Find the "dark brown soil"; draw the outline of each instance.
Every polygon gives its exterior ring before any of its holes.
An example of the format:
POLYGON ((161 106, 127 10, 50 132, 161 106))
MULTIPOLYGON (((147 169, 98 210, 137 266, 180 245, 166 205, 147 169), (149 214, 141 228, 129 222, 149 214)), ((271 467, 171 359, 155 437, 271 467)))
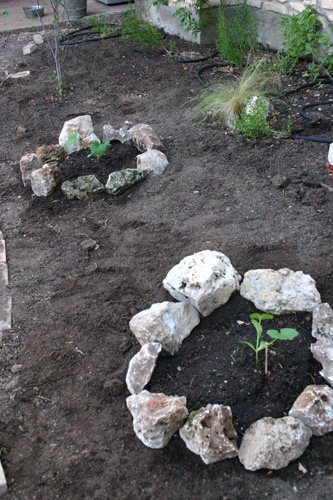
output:
MULTIPOLYGON (((205 467, 200 458, 188 451, 178 435, 162 450, 149 450, 135 437, 125 400, 128 395, 124 381, 130 358, 140 349, 127 324, 136 312, 164 300, 172 300, 161 284, 168 271, 185 256, 207 248, 225 253, 241 275, 249 269, 286 267, 311 274, 324 301, 333 304, 332 239, 332 177, 326 170, 327 144, 271 138, 250 141, 217 124, 198 124, 189 119, 193 98, 202 90, 195 76, 199 63, 174 63, 166 53, 156 52, 163 61, 154 61, 129 49, 137 46, 115 39, 70 48, 63 69, 66 97, 61 103, 48 79, 53 73, 53 61, 46 50, 24 58, 21 50, 30 37, 29 33, 0 35, 0 68, 11 73, 29 69, 32 75, 28 79, 3 81, 0 87, 1 98, 0 227, 5 236, 13 302, 13 329, 2 336, 0 456, 9 485, 8 499, 222 500, 272 498, 279 500, 330 499, 333 493, 333 433, 312 440, 303 456, 281 471, 246 472, 236 458, 205 467), (64 121, 82 114, 91 114, 98 137, 107 122, 118 128, 126 121, 150 123, 163 142, 170 165, 161 177, 146 180, 116 199, 105 195, 82 202, 67 202, 58 191, 46 199, 34 198, 29 188, 22 187, 18 159, 42 145, 56 143, 64 121), (80 244, 89 237, 98 243, 95 250, 85 251, 80 244), (23 365, 18 374, 11 373, 14 364, 23 365), (306 475, 299 470, 299 462, 307 469, 306 475)), ((311 314, 274 318, 266 327, 294 327, 301 333, 294 341, 273 345, 269 357, 269 375, 265 376, 263 351, 256 366, 254 352, 237 340, 255 341, 255 332, 248 319, 255 307, 235 294, 225 306, 201 321, 174 357, 162 355, 148 389, 187 396, 190 411, 212 402, 231 405, 239 440, 250 423, 264 416, 283 417, 301 391, 310 383, 321 383, 320 366, 311 356, 311 314)), ((289 96, 276 110, 271 122, 279 129, 291 114, 293 134, 333 138, 331 109, 325 108, 324 119, 311 123, 298 116, 298 108, 306 103, 332 99, 332 86, 324 85, 289 96)), ((112 170, 134 166, 136 150, 115 143, 102 160, 87 160, 84 152, 71 156, 62 167, 65 179, 95 171, 102 182, 112 170)), ((175 40, 179 50, 204 53, 206 49, 175 40)), ((284 90, 297 87, 302 80, 293 77, 284 80, 284 90)), ((321 111, 311 110, 317 119, 321 111)))

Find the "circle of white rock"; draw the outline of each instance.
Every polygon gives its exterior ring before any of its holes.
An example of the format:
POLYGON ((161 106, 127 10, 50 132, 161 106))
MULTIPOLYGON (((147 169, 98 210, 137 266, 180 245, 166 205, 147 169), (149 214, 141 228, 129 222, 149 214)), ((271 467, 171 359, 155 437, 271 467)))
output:
POLYGON ((233 293, 239 291, 242 297, 253 302, 257 309, 270 314, 279 315, 295 312, 313 312, 312 335, 318 341, 310 346, 313 356, 324 366, 320 374, 332 387, 333 383, 333 311, 329 305, 321 302, 321 297, 311 276, 284 268, 279 270, 265 269, 251 270, 245 273, 243 281, 225 254, 215 251, 205 250, 184 258, 178 265, 171 269, 162 284, 178 302, 165 302, 154 304, 148 309, 140 312, 133 317, 128 325, 141 345, 141 349, 130 361, 126 379, 128 389, 131 394, 125 401, 132 416, 135 434, 147 447, 157 449, 166 446, 177 429, 189 450, 200 456, 204 463, 208 464, 229 458, 238 457, 245 469, 253 471, 260 469, 281 469, 302 455, 309 443, 312 435, 321 436, 333 430, 333 389, 327 385, 308 385, 295 401, 287 416, 282 418, 265 417, 253 423, 245 432, 239 450, 237 446, 237 435, 232 423, 232 411, 229 406, 210 404, 188 414, 185 397, 170 396, 160 393, 151 393, 144 389, 151 378, 161 349, 173 354, 178 351, 183 341, 200 321, 200 315, 207 316, 215 309, 225 304, 233 293))
POLYGON ((118 141, 124 144, 132 142, 141 153, 136 156, 136 169, 127 168, 110 174, 105 186, 93 175, 83 175, 72 181, 66 181, 62 183, 62 175, 59 166, 69 155, 89 146, 95 142, 101 143, 100 139, 95 135, 91 115, 82 115, 64 123, 59 139, 59 144, 39 147, 35 153, 30 153, 23 156, 20 161, 20 168, 24 187, 30 186, 35 196, 44 197, 51 195, 61 183, 62 193, 70 200, 77 199, 81 200, 105 192, 113 196, 121 194, 131 187, 147 178, 161 175, 169 164, 167 158, 163 152, 164 146, 154 131, 149 125, 141 123, 133 126, 129 122, 125 122, 124 126, 117 130, 109 124, 103 127, 103 140, 118 141), (76 133, 76 141, 68 146, 68 139, 76 133))

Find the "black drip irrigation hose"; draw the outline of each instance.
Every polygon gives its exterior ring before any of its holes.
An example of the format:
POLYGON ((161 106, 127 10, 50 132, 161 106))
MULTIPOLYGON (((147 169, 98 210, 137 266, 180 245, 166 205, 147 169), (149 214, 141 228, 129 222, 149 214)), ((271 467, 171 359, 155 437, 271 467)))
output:
MULTIPOLYGON (((175 58, 171 60, 174 62, 186 64, 184 63, 193 63, 202 62, 213 58, 217 56, 219 51, 215 51, 210 55, 195 59, 181 59, 175 58)), ((140 53, 144 55, 150 59, 156 61, 163 61, 163 59, 154 57, 150 54, 149 53, 139 49, 132 48, 131 51, 140 53)))
MULTIPOLYGON (((74 38, 79 36, 94 35, 100 33, 97 31, 92 32, 93 26, 86 26, 75 30, 71 32, 66 35, 59 41, 59 45, 68 46, 72 46, 91 43, 101 41, 106 39, 115 38, 121 36, 121 33, 114 33, 109 35, 96 37, 97 38, 92 38, 74 42, 68 41, 74 38)), ((108 26, 113 27, 117 27, 117 25, 112 23, 108 26)))

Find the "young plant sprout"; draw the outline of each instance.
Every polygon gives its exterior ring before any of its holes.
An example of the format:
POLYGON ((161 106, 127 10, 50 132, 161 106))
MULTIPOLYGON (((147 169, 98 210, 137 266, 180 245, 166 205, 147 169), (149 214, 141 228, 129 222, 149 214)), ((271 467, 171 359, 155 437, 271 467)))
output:
MULTIPOLYGON (((104 142, 95 141, 89 146, 91 153, 87 156, 90 157, 94 156, 98 158, 104 155, 104 154, 109 147, 110 149, 111 143, 107 140, 102 141, 104 142)), ((78 138, 78 134, 76 133, 72 133, 69 137, 66 142, 66 146, 68 149, 76 142, 78 138)))
POLYGON ((288 328, 284 328, 279 331, 275 330, 268 330, 266 333, 269 337, 273 339, 270 343, 263 340, 260 340, 263 332, 263 329, 261 324, 262 320, 269 319, 273 319, 273 315, 264 313, 262 314, 258 313, 254 313, 250 315, 251 321, 256 330, 257 334, 257 340, 255 346, 249 342, 245 341, 238 341, 239 343, 243 343, 247 345, 256 352, 256 362, 258 365, 258 357, 259 351, 266 349, 266 354, 265 373, 268 374, 268 347, 270 346, 278 340, 293 340, 297 335, 298 337, 298 332, 294 329, 288 328))

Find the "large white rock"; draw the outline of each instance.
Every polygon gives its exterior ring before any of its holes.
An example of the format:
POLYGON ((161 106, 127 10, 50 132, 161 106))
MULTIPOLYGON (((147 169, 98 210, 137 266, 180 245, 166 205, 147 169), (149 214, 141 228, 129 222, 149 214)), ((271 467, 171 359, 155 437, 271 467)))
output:
POLYGON ((151 393, 143 390, 140 394, 131 396, 126 399, 127 406, 133 417, 133 424, 134 430, 137 436, 147 447, 155 449, 162 448, 167 445, 173 434, 180 428, 188 414, 185 397, 171 396, 167 396, 161 393, 151 393))
POLYGON ((164 153, 163 152, 153 149, 145 152, 137 156, 137 169, 139 172, 143 172, 149 176, 154 177, 162 174, 165 170, 169 163, 164 153))
POLYGON ((43 167, 38 169, 31 172, 31 186, 33 193, 37 196, 49 196, 57 187, 61 180, 61 172, 59 168, 53 165, 44 164, 43 167))
POLYGON ((173 354, 180 348, 182 342, 199 323, 200 319, 198 312, 189 304, 168 302, 154 304, 148 309, 140 312, 133 317, 129 323, 130 328, 133 333, 141 345, 152 342, 159 342, 165 350, 173 354))
POLYGON ((150 126, 146 124, 140 123, 130 128, 129 132, 132 138, 132 141, 139 151, 144 152, 153 149, 163 151, 164 147, 162 143, 154 131, 150 126))
POLYGON ((0 463, 0 496, 1 496, 7 493, 8 488, 7 487, 7 483, 6 479, 1 462, 0 463))
POLYGON ((162 344, 155 342, 151 343, 148 343, 142 346, 141 350, 130 360, 128 371, 126 377, 127 389, 133 394, 139 394, 150 380, 156 365, 156 362, 159 354, 162 349, 162 344))
POLYGON ((328 157, 328 162, 332 167, 333 165, 333 144, 332 142, 329 146, 328 157))
POLYGON ((37 154, 33 153, 30 153, 25 155, 21 157, 20 162, 20 168, 22 179, 23 185, 26 187, 31 185, 31 173, 35 170, 41 168, 42 164, 37 154))
POLYGON ((230 407, 216 404, 214 405, 209 404, 205 407, 191 413, 185 424, 180 430, 180 435, 189 450, 200 456, 205 464, 209 464, 218 461, 234 457, 238 455, 237 442, 237 434, 232 423, 232 413, 230 407))
POLYGON ((90 115, 83 115, 75 118, 64 123, 62 130, 59 137, 59 145, 65 148, 68 154, 78 151, 86 147, 96 141, 100 142, 99 138, 94 134, 94 130, 91 117, 90 115), (66 143, 69 137, 76 132, 77 135, 77 139, 70 147, 66 147, 66 143))
POLYGON ((286 268, 275 271, 271 269, 261 269, 248 271, 244 276, 244 279, 240 287, 240 292, 243 297, 253 302, 258 310, 277 315, 288 314, 293 312, 312 311, 321 301, 320 295, 316 288, 316 282, 309 276, 300 271, 294 272, 286 268))
POLYGON ((239 289, 239 283, 240 277, 227 256, 220 252, 205 250, 186 257, 178 264, 170 270, 163 282, 163 286, 167 289, 172 296, 178 300, 187 302, 193 305, 203 316, 207 316, 214 310, 224 304, 228 301, 232 293, 239 289))
POLYGON ((323 338, 333 341, 333 312, 329 304, 323 303, 316 307, 313 311, 312 336, 318 339, 323 338))
POLYGON ((304 424, 311 428, 314 435, 318 436, 322 436, 327 433, 333 431, 333 390, 327 386, 323 385, 308 385, 296 400, 289 412, 289 416, 300 419, 304 424))
POLYGON ((315 359, 321 363, 323 368, 320 374, 326 381, 328 381, 331 386, 333 386, 333 341, 324 338, 320 338, 317 342, 311 345, 311 351, 315 359))
POLYGON ((275 419, 271 417, 266 417, 251 425, 245 433, 239 451, 239 460, 247 470, 253 471, 264 468, 271 469, 280 469, 286 466, 292 461, 302 455, 309 443, 312 433, 311 429, 300 420, 290 417, 275 419))

